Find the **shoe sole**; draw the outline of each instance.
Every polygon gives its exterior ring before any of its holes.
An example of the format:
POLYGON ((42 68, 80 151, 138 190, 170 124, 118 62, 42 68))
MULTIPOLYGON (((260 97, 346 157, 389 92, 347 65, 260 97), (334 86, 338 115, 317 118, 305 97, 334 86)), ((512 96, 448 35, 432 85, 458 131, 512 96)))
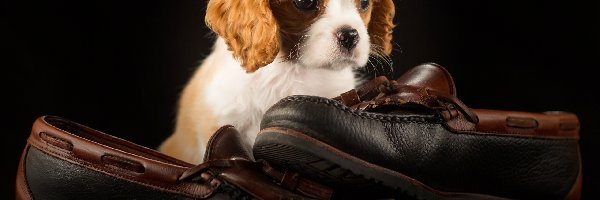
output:
POLYGON ((401 195, 413 197, 419 199, 429 199, 433 200, 442 199, 507 199, 504 198, 486 195, 467 193, 445 192, 436 190, 412 178, 397 172, 368 162, 341 151, 331 146, 306 135, 298 131, 286 128, 272 127, 261 130, 256 140, 253 151, 256 158, 263 159, 276 166, 293 170, 304 176, 335 188, 342 188, 346 191, 362 188, 382 186, 395 191, 396 195, 401 195))

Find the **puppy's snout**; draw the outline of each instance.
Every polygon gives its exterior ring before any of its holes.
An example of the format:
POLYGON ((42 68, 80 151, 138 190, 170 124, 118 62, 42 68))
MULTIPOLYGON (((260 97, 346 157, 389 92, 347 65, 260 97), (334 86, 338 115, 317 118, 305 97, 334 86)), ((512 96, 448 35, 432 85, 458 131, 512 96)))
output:
POLYGON ((349 27, 343 27, 339 29, 338 30, 336 34, 336 35, 338 42, 339 45, 343 48, 349 51, 350 51, 355 48, 360 38, 357 30, 353 28, 349 27))

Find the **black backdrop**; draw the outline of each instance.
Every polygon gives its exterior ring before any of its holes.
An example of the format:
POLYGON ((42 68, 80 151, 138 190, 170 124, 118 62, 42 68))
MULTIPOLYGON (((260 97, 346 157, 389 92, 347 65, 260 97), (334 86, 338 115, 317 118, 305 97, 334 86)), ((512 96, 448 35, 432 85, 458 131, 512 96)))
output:
MULTIPOLYGON (((47 114, 61 116, 154 149, 173 129, 176 103, 180 91, 197 65, 209 51, 211 41, 203 21, 206 0, 129 0, 125 1, 105 0, 76 1, 72 0, 35 1, 3 0, 0 27, 0 47, 5 50, 0 61, 2 85, 2 165, 8 169, 2 175, 0 194, 11 199, 14 194, 14 179, 19 157, 35 117, 47 114)), ((397 10, 395 36, 396 49, 393 56, 395 71, 389 76, 396 76, 411 67, 424 62, 436 62, 446 67, 453 75, 457 84, 459 98, 472 107, 479 108, 532 111, 564 110, 578 114, 582 122, 581 142, 584 176, 584 199, 595 199, 600 189, 596 151, 600 145, 598 133, 600 126, 596 116, 600 111, 597 76, 592 70, 596 70, 600 56, 600 1, 584 3, 565 1, 489 1, 467 0, 450 1, 438 0, 396 0, 397 10)))

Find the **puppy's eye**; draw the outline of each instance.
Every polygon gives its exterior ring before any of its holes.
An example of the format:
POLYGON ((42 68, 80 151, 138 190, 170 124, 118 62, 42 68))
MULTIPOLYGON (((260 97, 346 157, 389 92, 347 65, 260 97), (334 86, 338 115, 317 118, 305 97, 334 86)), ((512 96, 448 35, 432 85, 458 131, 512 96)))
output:
POLYGON ((365 11, 368 10, 370 4, 370 0, 360 0, 360 6, 359 10, 361 11, 365 11))
POLYGON ((316 10, 317 6, 317 0, 293 0, 295 6, 301 10, 316 10))

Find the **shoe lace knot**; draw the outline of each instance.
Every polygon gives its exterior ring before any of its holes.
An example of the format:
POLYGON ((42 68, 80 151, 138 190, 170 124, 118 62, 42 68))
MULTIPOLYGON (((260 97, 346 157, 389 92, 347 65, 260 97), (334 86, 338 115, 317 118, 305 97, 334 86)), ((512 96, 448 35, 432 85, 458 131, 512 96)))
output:
POLYGON ((450 118, 458 116, 456 111, 459 111, 468 120, 474 123, 478 123, 478 118, 476 114, 461 101, 456 97, 433 88, 399 84, 396 80, 390 80, 384 76, 379 76, 364 84, 359 88, 348 91, 333 99, 339 101, 345 105, 359 111, 367 111, 384 106, 395 106, 399 107, 416 105, 435 110, 441 110, 448 111, 444 118, 450 118))

